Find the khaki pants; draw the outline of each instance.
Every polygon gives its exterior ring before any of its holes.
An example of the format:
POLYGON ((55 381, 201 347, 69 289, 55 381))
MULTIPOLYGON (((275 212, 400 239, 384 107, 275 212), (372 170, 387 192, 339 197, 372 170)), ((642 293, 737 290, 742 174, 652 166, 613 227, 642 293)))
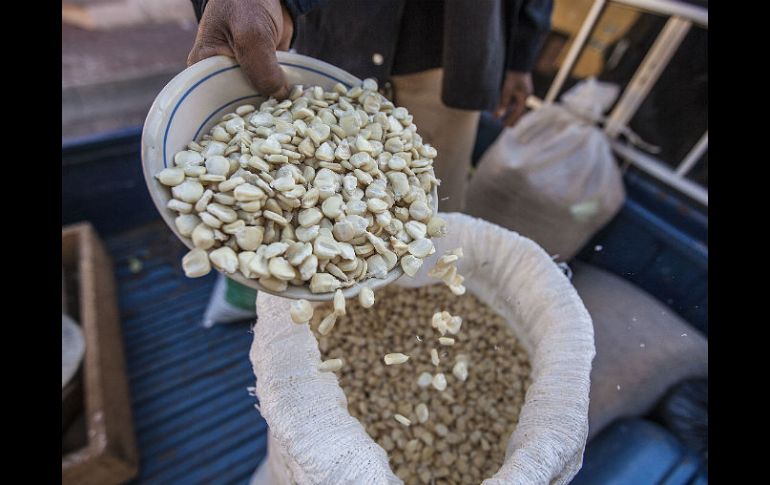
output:
POLYGON ((439 197, 439 210, 443 212, 463 212, 465 205, 465 195, 471 164, 471 157, 475 141, 480 112, 454 109, 444 105, 441 100, 442 69, 433 69, 413 74, 393 77, 395 103, 408 109, 424 141, 435 147, 438 153, 434 163, 435 174, 441 181, 438 191, 439 197))

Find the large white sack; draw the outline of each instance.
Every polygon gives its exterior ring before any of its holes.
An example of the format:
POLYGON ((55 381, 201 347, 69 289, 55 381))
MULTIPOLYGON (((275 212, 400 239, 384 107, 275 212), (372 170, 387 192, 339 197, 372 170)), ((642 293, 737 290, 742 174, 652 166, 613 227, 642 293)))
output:
MULTIPOLYGON (((587 420, 591 364, 594 354, 593 327, 589 315, 570 282, 546 253, 529 239, 485 221, 458 213, 442 214, 448 221, 449 235, 437 241, 437 252, 427 260, 414 280, 404 276, 398 284, 413 286, 434 283, 426 274, 445 250, 461 246, 466 254, 458 263, 458 271, 466 277, 465 284, 470 291, 504 316, 529 353, 532 370, 532 383, 527 391, 517 427, 509 440, 505 463, 495 475, 482 483, 490 485, 567 484, 580 468, 588 431, 587 420)), ((268 455, 252 484, 378 484, 401 483, 389 467, 386 452, 369 437, 360 423, 348 414, 346 399, 334 373, 319 373, 320 354, 317 343, 308 326, 292 324, 289 314, 290 300, 260 292, 257 299, 257 321, 250 355, 257 380, 256 390, 261 412, 270 428, 268 455)))
POLYGON ((537 242, 551 255, 559 255, 560 260, 570 260, 592 236, 618 212, 625 197, 622 177, 604 132, 595 126, 595 122, 617 97, 617 87, 590 79, 577 84, 561 98, 561 104, 545 105, 524 115, 514 128, 505 129, 483 156, 469 186, 466 203, 468 213, 513 230, 537 242))

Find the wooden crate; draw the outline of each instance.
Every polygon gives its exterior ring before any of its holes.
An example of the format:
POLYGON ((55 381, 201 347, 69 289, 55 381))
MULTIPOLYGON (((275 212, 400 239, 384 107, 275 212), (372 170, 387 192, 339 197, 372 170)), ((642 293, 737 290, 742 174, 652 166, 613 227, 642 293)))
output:
POLYGON ((123 483, 136 475, 138 467, 138 458, 133 427, 124 358, 121 327, 119 322, 115 284, 111 260, 93 227, 86 222, 62 227, 62 263, 64 270, 77 273, 77 302, 68 302, 69 307, 75 304, 78 308, 70 310, 82 327, 86 343, 83 365, 84 408, 87 431, 87 446, 62 456, 62 484, 88 485, 93 484, 106 485, 123 483))

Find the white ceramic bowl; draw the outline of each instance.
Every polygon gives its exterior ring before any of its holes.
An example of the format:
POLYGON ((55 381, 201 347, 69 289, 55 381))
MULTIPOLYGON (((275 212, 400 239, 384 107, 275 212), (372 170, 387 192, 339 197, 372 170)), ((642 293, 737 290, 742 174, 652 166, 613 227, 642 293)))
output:
MULTIPOLYGON (((171 80, 158 95, 150 109, 144 125, 142 137, 142 161, 145 181, 153 201, 168 226, 187 247, 194 248, 191 239, 180 234, 174 223, 176 213, 165 206, 170 198, 170 190, 155 179, 155 174, 166 167, 173 166, 173 156, 191 141, 198 140, 212 128, 224 114, 232 111, 242 103, 258 105, 267 98, 256 93, 234 60, 223 55, 203 60, 186 69, 171 80)), ((330 91, 339 82, 349 87, 362 82, 358 78, 334 66, 312 58, 292 53, 277 52, 278 61, 284 71, 289 84, 318 85, 330 91)), ((262 287, 256 280, 246 278, 238 273, 226 275, 231 279, 258 290, 290 298, 320 301, 332 299, 333 293, 313 294, 306 285, 301 287, 289 285, 285 292, 277 293, 262 287)), ((390 284, 404 274, 398 264, 384 279, 370 279, 342 290, 346 298, 355 297, 363 286, 376 289, 390 284)), ((437 212, 437 195, 435 189, 432 195, 433 211, 437 212)))

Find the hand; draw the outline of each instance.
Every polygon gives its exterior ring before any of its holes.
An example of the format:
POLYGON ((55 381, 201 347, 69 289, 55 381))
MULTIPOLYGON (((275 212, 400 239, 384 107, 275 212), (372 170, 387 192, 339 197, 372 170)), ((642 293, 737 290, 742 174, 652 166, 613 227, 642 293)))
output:
POLYGON ((512 127, 524 113, 526 106, 526 99, 533 91, 531 74, 527 72, 511 71, 507 71, 503 85, 500 100, 494 114, 496 119, 503 119, 505 126, 512 127))
POLYGON ((244 73, 260 94, 282 99, 288 96, 289 90, 284 74, 278 63, 275 50, 288 50, 293 31, 293 25, 291 17, 285 6, 278 0, 209 0, 203 13, 194 44, 187 61, 188 66, 208 57, 222 55, 235 58, 240 64, 244 73))

